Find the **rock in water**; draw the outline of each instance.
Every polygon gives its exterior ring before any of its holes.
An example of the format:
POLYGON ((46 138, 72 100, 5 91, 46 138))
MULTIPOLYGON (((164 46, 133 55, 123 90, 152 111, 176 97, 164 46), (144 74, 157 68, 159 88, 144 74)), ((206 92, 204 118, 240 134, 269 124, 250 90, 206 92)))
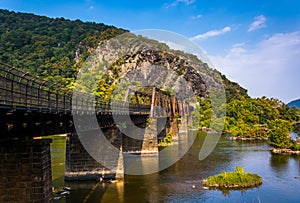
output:
POLYGON ((71 189, 71 187, 65 186, 63 189, 63 190, 68 191, 72 190, 71 189))
POLYGON ((53 200, 60 200, 62 198, 60 197, 54 197, 53 200))

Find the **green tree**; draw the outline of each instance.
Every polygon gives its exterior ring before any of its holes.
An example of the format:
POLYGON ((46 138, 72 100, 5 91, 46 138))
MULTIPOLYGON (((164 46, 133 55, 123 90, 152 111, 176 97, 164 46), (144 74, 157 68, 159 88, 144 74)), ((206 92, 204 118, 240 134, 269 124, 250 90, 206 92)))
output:
POLYGON ((268 121, 268 125, 269 131, 268 129, 268 134, 270 141, 270 146, 272 146, 276 148, 289 148, 292 146, 292 142, 290 138, 289 134, 291 131, 292 127, 291 123, 285 120, 279 119, 275 119, 277 120, 272 120, 268 121))

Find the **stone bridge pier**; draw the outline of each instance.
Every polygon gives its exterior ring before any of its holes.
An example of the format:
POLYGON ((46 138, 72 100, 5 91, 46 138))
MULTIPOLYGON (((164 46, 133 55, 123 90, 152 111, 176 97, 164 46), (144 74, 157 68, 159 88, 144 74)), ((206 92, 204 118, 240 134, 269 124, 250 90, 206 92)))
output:
MULTIPOLYGON (((146 124, 147 117, 143 117, 143 122, 137 122, 137 119, 132 129, 129 124, 125 126, 127 131, 123 132, 115 125, 110 127, 102 128, 101 130, 107 140, 111 145, 113 147, 120 151, 118 158, 113 158, 109 156, 104 152, 101 152, 101 149, 96 146, 95 151, 100 154, 101 158, 105 162, 105 166, 98 162, 89 154, 82 144, 76 132, 70 133, 67 139, 66 153, 65 178, 67 180, 99 180, 100 178, 107 179, 119 179, 124 177, 124 171, 126 166, 124 166, 123 153, 133 154, 143 156, 149 154, 158 154, 158 141, 159 137, 163 139, 168 133, 172 134, 174 141, 177 141, 178 133, 178 122, 177 118, 172 119, 168 118, 150 118, 153 120, 146 124), (140 133, 142 139, 136 139, 130 136, 132 134, 136 134, 140 133), (109 168, 105 167, 110 166, 109 168)), ((97 132, 92 130, 86 134, 88 136, 92 134, 97 132)), ((98 137, 93 135, 90 137, 98 137)))
MULTIPOLYGON (((100 163, 93 158, 87 151, 82 144, 77 133, 73 131, 73 133, 68 134, 66 145, 66 155, 65 176, 65 180, 95 180, 99 182, 100 178, 107 179, 112 179, 123 178, 123 168, 122 153, 120 152, 118 159, 115 160, 108 156, 104 155, 101 159, 105 161, 105 166, 100 163), (105 167, 109 165, 109 168, 105 167)), ((108 128, 102 129, 102 131, 111 144, 115 146, 117 150, 121 149, 122 137, 120 132, 117 127, 113 126, 108 128)), ((93 134, 97 133, 96 131, 92 131, 87 134, 93 134)), ((99 151, 100 155, 106 153, 99 151)), ((90 141, 93 142, 93 140, 90 141)))
POLYGON ((50 147, 51 139, 34 140, 30 139, 28 140, 14 140, 4 141, 0 143, 0 202, 10 203, 39 202, 47 203, 51 202, 52 192, 52 183, 50 151, 50 147))

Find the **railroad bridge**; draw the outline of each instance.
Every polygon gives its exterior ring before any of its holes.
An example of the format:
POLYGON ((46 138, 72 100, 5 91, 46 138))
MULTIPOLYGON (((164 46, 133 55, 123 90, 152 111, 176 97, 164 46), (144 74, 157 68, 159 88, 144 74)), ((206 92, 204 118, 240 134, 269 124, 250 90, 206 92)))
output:
POLYGON ((38 78, 16 68, 0 64, 0 159, 0 202, 51 202, 52 182, 51 178, 50 139, 35 139, 41 136, 68 133, 65 175, 66 179, 72 179, 88 177, 111 176, 123 175, 122 163, 110 163, 117 166, 115 170, 109 169, 97 162, 85 151, 75 130, 73 117, 82 118, 91 115, 96 115, 98 124, 111 144, 127 153, 154 153, 158 151, 158 139, 163 139, 167 133, 171 133, 175 141, 178 133, 178 119, 182 125, 187 125, 187 121, 183 119, 189 112, 189 104, 179 101, 174 97, 154 87, 150 87, 147 92, 133 92, 136 97, 140 94, 144 94, 150 101, 149 105, 139 104, 137 98, 135 103, 127 101, 101 101, 97 97, 83 93, 77 93, 75 98, 72 92, 63 87, 38 78), (144 139, 138 141, 123 134, 115 124, 114 117, 129 116, 133 124, 144 129, 149 119, 163 119, 167 121, 165 125, 154 127, 162 129, 157 136, 144 130, 144 139), (159 106, 163 111, 155 111, 159 106))

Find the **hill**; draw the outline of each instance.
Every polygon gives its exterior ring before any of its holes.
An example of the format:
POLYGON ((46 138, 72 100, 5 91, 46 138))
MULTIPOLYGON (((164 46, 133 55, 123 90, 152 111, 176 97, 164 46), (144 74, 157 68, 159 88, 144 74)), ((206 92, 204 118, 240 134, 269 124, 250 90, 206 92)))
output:
MULTIPOLYGON (((79 69, 88 56, 96 47, 102 41, 127 32, 126 30, 106 25, 102 23, 84 22, 77 20, 73 21, 62 18, 50 18, 43 16, 39 16, 32 14, 10 12, 6 10, 0 10, 0 62, 19 68, 23 69, 28 72, 35 75, 61 84, 70 85, 76 76, 79 69)), ((247 90, 232 82, 222 75, 226 89, 227 100, 242 96, 247 96, 247 90)), ((212 71, 220 73, 218 71, 209 69, 206 65, 203 69, 205 70, 204 75, 212 71)), ((172 51, 165 45, 158 45, 167 52, 172 51)), ((189 58, 195 59, 193 55, 183 54, 189 58)), ((200 60, 196 59, 197 63, 202 64, 200 60)), ((152 39, 151 43, 158 43, 152 39)), ((174 53, 179 55, 184 53, 174 53)))
POLYGON ((300 99, 298 99, 293 101, 292 101, 287 104, 289 107, 293 107, 300 108, 300 99))
POLYGON ((59 83, 63 82, 67 83, 70 79, 75 77, 80 66, 94 47, 102 40, 110 38, 125 32, 125 30, 117 28, 113 26, 108 26, 101 23, 83 22, 79 20, 73 21, 62 18, 50 18, 43 16, 39 16, 31 14, 10 12, 6 10, 0 10, 0 61, 9 65, 21 68, 37 76, 45 78, 59 83))
MULTIPOLYGON (((0 62, 22 69, 41 78, 64 85, 69 88, 73 87, 75 78, 84 62, 88 57, 98 46, 103 41, 128 32, 126 30, 106 25, 102 23, 84 22, 77 20, 73 21, 62 18, 51 18, 31 14, 10 12, 6 10, 0 10, 0 62)), ((179 51, 172 50, 165 44, 153 40, 142 38, 147 44, 154 45, 153 47, 159 47, 160 51, 153 51, 149 50, 145 52, 136 53, 126 56, 107 68, 108 73, 105 78, 98 80, 97 94, 102 96, 103 99, 108 98, 114 89, 114 81, 120 78, 127 71, 142 62, 167 66, 185 78, 189 78, 190 84, 195 92, 197 92, 199 107, 199 111, 195 111, 201 119, 196 127, 210 127, 210 122, 212 117, 216 116, 217 110, 212 108, 210 98, 207 98, 208 91, 201 78, 206 78, 212 81, 219 72, 208 67, 208 65, 199 60, 196 56, 179 51), (201 68, 201 73, 196 71, 191 67, 189 61, 201 68)), ((227 104, 219 104, 227 107, 225 127, 225 131, 229 132, 236 136, 249 137, 264 137, 267 124, 276 119, 280 119, 292 123, 299 120, 299 113, 294 109, 287 106, 277 99, 264 97, 255 99, 248 96, 247 91, 236 83, 230 81, 225 76, 221 74, 226 91, 227 104)))

